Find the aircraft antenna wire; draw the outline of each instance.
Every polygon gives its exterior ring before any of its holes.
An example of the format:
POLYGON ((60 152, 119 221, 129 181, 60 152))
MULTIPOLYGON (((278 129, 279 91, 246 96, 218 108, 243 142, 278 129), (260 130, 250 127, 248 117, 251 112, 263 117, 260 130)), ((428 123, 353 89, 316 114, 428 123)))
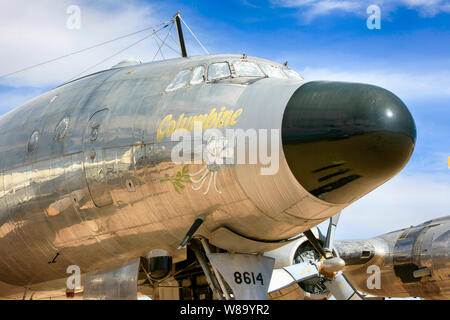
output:
MULTIPOLYGON (((154 39, 158 47, 162 46, 162 44, 163 40, 158 36, 157 35, 155 39, 154 37, 154 39)), ((165 59, 165 57, 162 51, 161 50, 160 54, 163 60, 165 59)), ((155 58, 158 53, 158 50, 155 54, 154 58, 152 59, 152 63, 153 62, 155 58)))
POLYGON ((124 35, 115 38, 107 41, 102 42, 92 46, 79 50, 48 60, 44 61, 40 63, 23 68, 7 74, 0 75, 0 79, 1 79, 23 72, 47 64, 69 57, 89 50, 111 43, 131 36, 144 32, 151 29, 155 30, 154 29, 163 25, 167 25, 174 21, 172 19, 165 22, 149 27, 124 35))
POLYGON ((83 74, 92 69, 102 64, 108 60, 118 55, 136 45, 147 39, 152 37, 158 32, 169 26, 169 24, 168 24, 148 35, 131 44, 117 52, 110 56, 109 56, 98 63, 86 69, 80 73, 73 77, 67 82, 70 82, 78 78, 83 74))
POLYGON ((152 60, 153 62, 160 51, 163 58, 164 60, 165 58, 161 49, 165 45, 167 40, 174 25, 174 21, 173 21, 169 30, 164 40, 162 40, 159 37, 159 36, 155 34, 158 39, 160 39, 162 41, 162 42, 154 56, 152 60))
POLYGON ((194 38, 199 44, 206 54, 209 55, 209 53, 208 51, 197 37, 195 34, 182 18, 179 14, 180 21, 181 20, 186 27, 192 35, 194 38))
MULTIPOLYGON (((170 49, 175 53, 176 53, 178 56, 179 52, 171 46, 166 42, 164 45, 170 49)), ((173 25, 169 31, 168 35, 170 36, 169 39, 172 39, 170 40, 174 41, 173 38, 171 30, 173 29, 173 25)), ((156 34, 155 36, 162 42, 163 40, 156 34)), ((175 22, 174 23, 175 25, 175 22)), ((176 42, 175 43, 176 45, 176 42)))

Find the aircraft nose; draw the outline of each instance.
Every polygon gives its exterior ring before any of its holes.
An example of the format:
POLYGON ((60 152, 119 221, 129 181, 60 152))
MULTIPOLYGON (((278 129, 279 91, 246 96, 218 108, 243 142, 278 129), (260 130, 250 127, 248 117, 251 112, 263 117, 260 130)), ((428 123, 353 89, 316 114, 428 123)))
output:
POLYGON ((402 101, 392 93, 382 88, 370 85, 354 83, 314 81, 304 84, 293 95, 288 103, 283 116, 282 131, 283 150, 290 169, 301 185, 312 194, 318 198, 331 203, 343 204, 356 200, 391 178, 403 168, 410 158, 414 149, 416 137, 416 129, 414 121, 408 109, 402 101))

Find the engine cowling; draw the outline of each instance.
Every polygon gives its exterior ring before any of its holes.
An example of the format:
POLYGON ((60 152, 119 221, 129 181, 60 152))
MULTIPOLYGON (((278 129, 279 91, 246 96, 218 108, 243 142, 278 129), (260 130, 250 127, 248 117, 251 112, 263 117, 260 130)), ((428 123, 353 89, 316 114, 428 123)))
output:
MULTIPOLYGON (((320 260, 320 256, 311 245, 305 236, 301 236, 300 238, 282 247, 264 254, 275 259, 275 269, 277 269, 308 261, 315 262, 320 260)), ((289 287, 270 294, 270 299, 308 300, 319 300, 331 298, 331 293, 325 286, 322 278, 314 278, 298 283, 294 284, 289 287)), ((312 228, 312 231, 317 238, 319 238, 319 232, 317 228, 312 228)))
POLYGON ((369 240, 336 241, 335 246, 339 255, 346 263, 345 274, 350 281, 359 291, 377 296, 390 297, 420 297, 426 299, 450 299, 450 258, 449 245, 450 239, 449 235, 450 217, 446 217, 429 221, 419 225, 389 233, 369 240))

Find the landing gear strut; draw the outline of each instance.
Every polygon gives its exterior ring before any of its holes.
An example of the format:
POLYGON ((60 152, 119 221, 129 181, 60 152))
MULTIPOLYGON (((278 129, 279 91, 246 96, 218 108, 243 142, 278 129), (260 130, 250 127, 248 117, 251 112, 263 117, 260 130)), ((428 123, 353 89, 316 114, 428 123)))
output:
POLYGON ((189 248, 194 252, 199 263, 215 296, 220 300, 263 300, 267 299, 268 289, 275 261, 271 258, 260 255, 250 254, 224 253, 213 253, 207 239, 193 239, 190 243, 189 248))
MULTIPOLYGON (((220 274, 216 273, 213 267, 210 268, 209 262, 207 257, 208 251, 210 252, 209 245, 207 250, 202 246, 203 242, 196 239, 192 239, 190 243, 190 248, 194 253, 206 277, 208 283, 215 296, 220 300, 224 300, 224 297, 229 297, 229 294, 226 290, 222 291, 223 290, 219 282, 220 280, 223 284, 223 280, 220 278, 220 274)), ((204 241, 207 246, 206 239, 204 241)))

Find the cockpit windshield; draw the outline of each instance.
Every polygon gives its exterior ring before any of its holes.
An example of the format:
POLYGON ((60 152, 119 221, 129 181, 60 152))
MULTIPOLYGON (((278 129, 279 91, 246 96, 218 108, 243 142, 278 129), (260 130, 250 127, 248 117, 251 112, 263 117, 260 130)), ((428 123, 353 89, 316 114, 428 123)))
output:
MULTIPOLYGON (((206 81, 211 82, 215 82, 219 80, 234 78, 263 78, 267 77, 272 78, 284 79, 303 80, 303 78, 295 71, 286 67, 273 65, 266 63, 261 63, 244 60, 236 60, 232 61, 216 62, 210 64, 207 68, 205 65, 199 65, 180 71, 174 78, 166 89, 166 93, 184 88, 200 85, 206 81), (207 77, 206 74, 206 69, 207 69, 207 77)), ((241 83, 252 82, 255 80, 243 79, 241 80, 237 79, 233 83, 241 83)))
POLYGON ((287 74, 290 79, 297 80, 304 80, 303 77, 301 77, 298 73, 291 69, 284 69, 284 72, 287 74))
POLYGON ((208 71, 208 81, 222 79, 229 77, 231 77, 231 73, 229 65, 227 62, 221 62, 219 63, 214 63, 209 66, 208 71))
POLYGON ((193 71, 193 75, 190 84, 193 85, 197 85, 202 83, 205 79, 205 67, 203 66, 197 66, 193 71))
POLYGON ((258 65, 252 62, 242 61, 233 61, 233 66, 235 70, 236 76, 241 77, 265 77, 265 75, 258 66, 258 65))
POLYGON ((183 70, 176 75, 174 79, 166 89, 166 91, 173 91, 187 86, 191 77, 191 70, 183 70))
POLYGON ((289 77, 281 70, 283 69, 270 65, 266 64, 262 64, 260 65, 263 70, 270 78, 275 78, 286 79, 289 77))

